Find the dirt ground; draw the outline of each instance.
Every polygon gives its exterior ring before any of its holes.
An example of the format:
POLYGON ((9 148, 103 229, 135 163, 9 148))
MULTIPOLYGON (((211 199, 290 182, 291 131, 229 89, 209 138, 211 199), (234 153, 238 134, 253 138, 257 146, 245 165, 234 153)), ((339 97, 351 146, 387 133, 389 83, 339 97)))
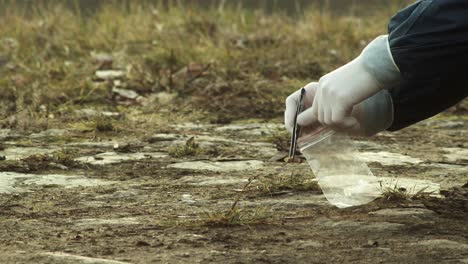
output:
POLYGON ((289 164, 272 161, 271 157, 277 154, 274 135, 283 129, 281 124, 249 123, 222 125, 183 123, 167 128, 167 132, 142 135, 136 134, 122 138, 112 134, 101 134, 97 137, 86 137, 66 131, 54 130, 29 135, 1 129, 2 144, 0 182, 0 263, 315 263, 468 263, 468 187, 467 122, 466 115, 455 115, 447 113, 397 133, 385 133, 370 139, 356 139, 356 143, 363 156, 371 156, 368 164, 376 176, 395 178, 399 188, 435 188, 435 192, 410 199, 382 198, 368 205, 339 210, 327 202, 314 182, 312 173, 307 164, 289 164), (237 197, 241 198, 236 208, 240 215, 239 221, 228 222, 223 218, 237 197), (195 140, 193 147, 199 154, 187 155, 188 141, 192 136, 195 140), (242 190, 248 178, 257 177, 246 190, 242 190), (63 153, 71 153, 72 159, 63 153))

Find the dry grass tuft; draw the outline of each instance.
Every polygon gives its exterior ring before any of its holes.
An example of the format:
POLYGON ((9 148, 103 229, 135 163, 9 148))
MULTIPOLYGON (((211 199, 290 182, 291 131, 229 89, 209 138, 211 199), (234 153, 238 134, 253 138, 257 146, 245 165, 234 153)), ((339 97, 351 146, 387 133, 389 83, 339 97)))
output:
POLYGON ((215 211, 205 211, 202 217, 204 224, 210 226, 229 226, 250 225, 267 224, 272 221, 273 216, 266 207, 258 207, 252 210, 251 209, 239 208, 239 204, 242 197, 242 193, 248 190, 249 186, 258 178, 254 177, 249 179, 238 196, 234 201, 229 210, 225 211, 213 210, 215 211))
POLYGON ((382 193, 382 199, 386 201, 397 202, 405 201, 409 201, 427 196, 429 194, 431 194, 431 192, 426 192, 426 191, 428 187, 421 188, 421 189, 416 192, 412 192, 405 188, 398 186, 398 184, 394 184, 396 185, 385 187, 381 185, 382 193))

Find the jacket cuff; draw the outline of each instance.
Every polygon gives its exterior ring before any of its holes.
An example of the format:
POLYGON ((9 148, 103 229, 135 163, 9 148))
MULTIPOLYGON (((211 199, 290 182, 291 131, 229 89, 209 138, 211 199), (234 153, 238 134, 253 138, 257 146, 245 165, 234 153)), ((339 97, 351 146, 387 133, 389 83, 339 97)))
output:
POLYGON ((390 89, 398 85, 401 79, 401 75, 399 69, 394 60, 391 52, 388 40, 388 35, 383 35, 378 37, 369 44, 363 51, 360 57, 364 68, 376 79, 381 89, 390 89))

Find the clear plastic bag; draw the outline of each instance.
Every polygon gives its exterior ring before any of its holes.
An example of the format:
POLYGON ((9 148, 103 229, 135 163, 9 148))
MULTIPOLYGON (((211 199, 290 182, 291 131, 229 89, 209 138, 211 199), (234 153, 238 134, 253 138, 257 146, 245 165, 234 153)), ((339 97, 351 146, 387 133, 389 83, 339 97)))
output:
POLYGON ((335 133, 331 130, 326 128, 318 128, 317 130, 299 139, 298 144, 301 151, 307 160, 314 173, 323 192, 328 201, 339 208, 343 208, 365 204, 371 202, 381 194, 380 185, 377 177, 375 177, 366 164, 358 159, 359 152, 347 136, 335 133))

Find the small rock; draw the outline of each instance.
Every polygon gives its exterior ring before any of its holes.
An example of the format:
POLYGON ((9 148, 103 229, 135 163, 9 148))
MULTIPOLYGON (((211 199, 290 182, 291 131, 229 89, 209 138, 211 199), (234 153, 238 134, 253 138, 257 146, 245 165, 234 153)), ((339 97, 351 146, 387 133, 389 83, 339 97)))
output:
POLYGON ((183 203, 190 204, 195 204, 196 202, 192 197, 192 195, 188 194, 183 194, 182 197, 182 199, 181 199, 183 203))
POLYGON ((188 253, 183 253, 181 256, 185 258, 191 257, 190 256, 190 254, 188 253))
POLYGON ((103 80, 112 80, 124 77, 125 73, 123 71, 117 70, 103 70, 99 71, 96 71, 95 75, 98 79, 103 80))
POLYGON ((92 109, 79 109, 74 112, 83 117, 88 117, 88 118, 97 116, 99 115, 107 117, 119 117, 120 115, 121 114, 117 112, 103 111, 99 111, 92 109))
POLYGON ((49 165, 52 167, 56 167, 56 168, 64 170, 68 170, 69 168, 66 166, 61 164, 55 163, 50 163, 49 165))
POLYGON ((113 147, 114 151, 120 153, 131 153, 135 152, 135 148, 138 146, 135 146, 129 143, 115 143, 113 147))
POLYGON ((140 95, 136 92, 132 90, 116 88, 114 87, 112 90, 112 92, 124 98, 134 100, 138 98, 139 96, 140 95))
POLYGON ((138 241, 136 244, 136 246, 141 247, 145 247, 150 246, 152 245, 147 242, 143 241, 138 241))
POLYGON ((289 154, 285 152, 279 152, 274 155, 274 156, 269 159, 269 161, 274 162, 284 162, 284 159, 288 157, 289 154))
POLYGON ((377 241, 372 240, 368 240, 367 243, 368 244, 364 247, 379 247, 379 242, 377 241))
POLYGON ((178 139, 179 139, 180 135, 174 134, 154 134, 148 141, 151 143, 153 143, 165 141, 174 141, 178 139))
POLYGON ((299 164, 304 162, 304 158, 298 157, 297 156, 293 158, 288 156, 283 159, 284 162, 289 163, 294 163, 299 164))

